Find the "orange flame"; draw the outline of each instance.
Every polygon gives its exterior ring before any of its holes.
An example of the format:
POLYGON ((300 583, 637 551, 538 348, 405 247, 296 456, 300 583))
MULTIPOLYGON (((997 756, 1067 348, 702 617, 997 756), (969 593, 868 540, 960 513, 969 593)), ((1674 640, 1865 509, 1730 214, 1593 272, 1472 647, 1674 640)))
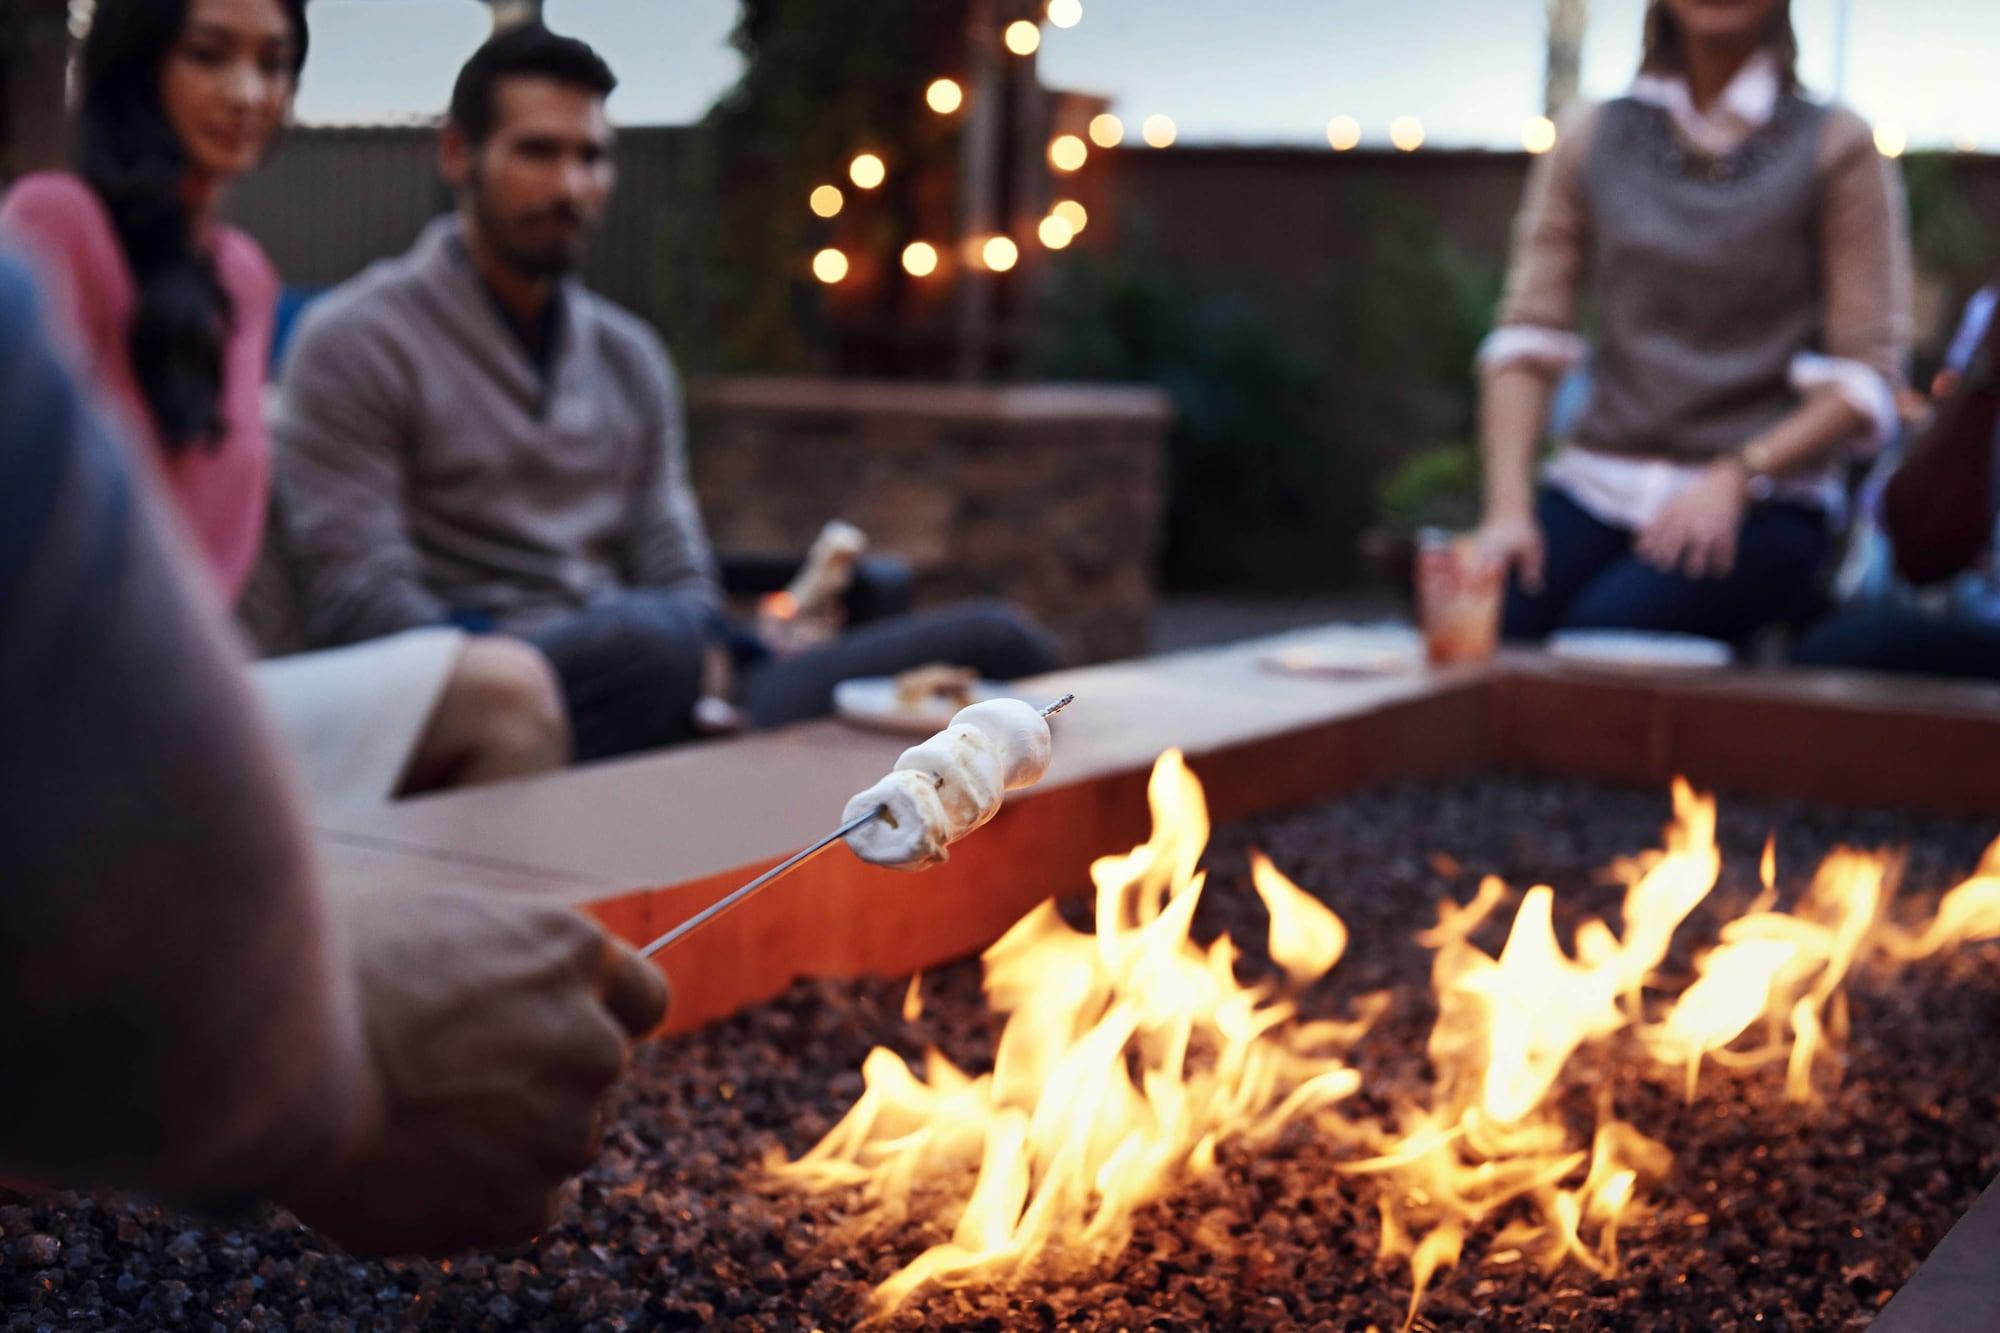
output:
MULTIPOLYGON (((1225 935, 1203 949, 1189 938, 1210 824, 1202 789, 1176 750, 1157 763, 1147 790, 1155 829, 1145 845, 1094 864, 1096 933, 1073 931, 1050 901, 1027 915, 984 955, 989 1004, 1007 1017, 991 1074, 969 1076, 933 1050, 921 1078, 896 1054, 877 1048, 864 1062, 865 1093, 835 1129, 796 1163, 772 1163, 777 1178, 805 1189, 860 1188, 874 1218, 906 1216, 923 1190, 962 1198, 952 1232, 876 1289, 876 1312, 891 1311, 927 1283, 1007 1279, 1054 1250, 1093 1258, 1123 1246, 1136 1208, 1214 1166, 1219 1145, 1233 1136, 1257 1143, 1301 1119, 1368 1152, 1339 1170, 1377 1188, 1381 1262, 1410 1268, 1409 1328, 1435 1275, 1460 1263, 1475 1228, 1494 1226, 1484 1261, 1618 1272, 1620 1228, 1646 1212, 1645 1191, 1671 1174, 1672 1151, 1616 1117, 1606 1091, 1587 1148, 1552 1104, 1578 1051, 1626 1032, 1637 1055, 1681 1072, 1692 1100, 1704 1062, 1737 1067, 1783 1062, 1788 1097, 1811 1101, 1816 1067, 1846 1034, 1845 982, 1866 960, 1911 961, 1966 942, 2000 938, 2000 840, 1921 930, 1884 921, 1898 864, 1891 856, 1839 850, 1825 859, 1793 912, 1779 911, 1775 837, 1763 848, 1757 900, 1722 928, 1679 993, 1654 997, 1677 932, 1714 889, 1721 871, 1714 802, 1677 778, 1664 848, 1613 866, 1626 885, 1619 932, 1596 918, 1580 923, 1567 951, 1555 931, 1555 891, 1537 886, 1523 895, 1497 957, 1473 942, 1511 895, 1500 879, 1487 878, 1469 904, 1441 903, 1436 925, 1416 938, 1433 952, 1432 1086, 1422 1103, 1400 1107, 1393 1126, 1320 1114, 1358 1089, 1361 1076, 1344 1059, 1388 1001, 1371 996, 1352 1021, 1299 1021, 1296 996, 1334 968, 1349 944, 1341 918, 1253 852, 1251 879, 1270 917, 1269 952, 1287 983, 1245 986, 1235 979, 1236 949, 1225 935)), ((905 1012, 920 1012, 919 979, 913 978, 905 1012)))
MULTIPOLYGON (((1156 832, 1145 846, 1092 866, 1097 892, 1096 934, 1073 931, 1050 901, 1024 918, 984 955, 988 1001, 1007 1017, 991 1074, 969 1078, 934 1051, 921 1080, 894 1053, 877 1048, 864 1064, 865 1093, 838 1126, 798 1162, 772 1164, 776 1177, 809 1189, 859 1185, 879 1214, 902 1215, 918 1186, 972 1176, 954 1231, 876 1289, 877 1311, 886 1313, 930 1281, 950 1283, 1012 1274, 1053 1249, 1099 1254, 1123 1245, 1135 1211, 1186 1176, 1212 1168, 1218 1144, 1231 1135, 1261 1139, 1350 1095, 1361 1080, 1338 1056, 1359 1026, 1297 1023, 1296 1006, 1266 986, 1244 987, 1234 978, 1235 949, 1226 936, 1201 949, 1188 934, 1206 880, 1195 869, 1207 840, 1208 820, 1201 787, 1176 751, 1160 760, 1149 787, 1156 832)), ((1312 983, 1332 967, 1346 943, 1345 925, 1261 859, 1256 882, 1272 914, 1270 949, 1295 988, 1312 983)))

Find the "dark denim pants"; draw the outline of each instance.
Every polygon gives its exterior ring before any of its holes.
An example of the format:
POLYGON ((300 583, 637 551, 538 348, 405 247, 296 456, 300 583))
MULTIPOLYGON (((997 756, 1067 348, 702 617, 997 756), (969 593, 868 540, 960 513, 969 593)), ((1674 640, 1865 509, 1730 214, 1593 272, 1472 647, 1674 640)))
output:
POLYGON ((1544 587, 1538 595, 1525 593, 1516 581, 1509 586, 1503 625, 1508 639, 1538 641, 1559 630, 1608 629, 1683 633, 1736 643, 1766 626, 1804 609, 1832 543, 1826 516, 1809 506, 1769 502, 1752 506, 1743 524, 1733 570, 1724 577, 1695 579, 1654 569, 1634 554, 1635 533, 1598 520, 1560 490, 1544 488, 1537 508, 1547 547, 1544 587))

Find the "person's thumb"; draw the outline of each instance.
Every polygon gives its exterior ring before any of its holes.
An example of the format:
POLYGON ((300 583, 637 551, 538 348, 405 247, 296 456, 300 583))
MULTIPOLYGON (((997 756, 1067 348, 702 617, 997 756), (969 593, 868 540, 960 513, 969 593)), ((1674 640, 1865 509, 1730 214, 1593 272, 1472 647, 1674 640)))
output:
POLYGON ((636 1038, 645 1036, 661 1024, 670 1006, 670 989, 663 973, 621 940, 607 939, 599 991, 606 1007, 629 1035, 636 1038))

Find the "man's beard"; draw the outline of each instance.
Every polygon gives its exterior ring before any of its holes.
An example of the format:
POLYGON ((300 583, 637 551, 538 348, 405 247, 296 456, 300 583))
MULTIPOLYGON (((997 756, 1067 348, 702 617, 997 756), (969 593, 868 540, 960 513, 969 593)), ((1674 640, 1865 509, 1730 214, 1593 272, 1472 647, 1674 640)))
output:
POLYGON ((575 270, 581 255, 583 215, 570 204, 564 203, 506 218, 492 208, 475 178, 472 197, 474 213, 480 233, 495 258, 526 278, 560 278, 575 270), (518 240, 517 235, 529 228, 550 221, 566 221, 577 227, 573 240, 558 240, 536 245, 518 240))

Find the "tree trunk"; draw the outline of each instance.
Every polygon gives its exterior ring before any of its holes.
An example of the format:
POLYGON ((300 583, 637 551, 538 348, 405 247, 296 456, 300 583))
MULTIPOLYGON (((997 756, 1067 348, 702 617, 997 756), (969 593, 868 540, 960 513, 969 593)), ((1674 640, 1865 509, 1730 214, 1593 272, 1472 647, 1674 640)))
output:
POLYGON ((1555 119, 1579 94, 1581 56, 1589 18, 1589 0, 1547 0, 1548 26, 1548 43, 1545 94, 1546 115, 1555 119))
POLYGON ((66 76, 69 47, 67 0, 12 0, 7 18, 0 21, 0 171, 10 176, 61 165, 65 162, 66 76))

